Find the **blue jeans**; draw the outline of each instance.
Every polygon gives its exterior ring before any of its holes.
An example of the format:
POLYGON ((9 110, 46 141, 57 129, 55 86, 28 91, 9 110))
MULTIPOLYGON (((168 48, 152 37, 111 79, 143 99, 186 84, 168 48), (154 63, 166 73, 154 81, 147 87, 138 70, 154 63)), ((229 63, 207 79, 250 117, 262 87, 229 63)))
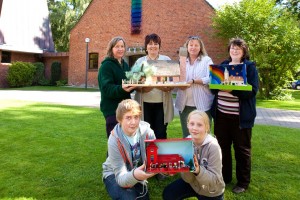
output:
POLYGON ((199 200, 222 200, 224 199, 224 195, 222 194, 218 196, 214 197, 208 197, 201 195, 200 195, 194 191, 190 184, 185 182, 182 178, 180 178, 171 183, 172 184, 167 185, 163 192, 163 199, 166 200, 180 200, 191 197, 195 197, 199 200))
POLYGON ((111 175, 109 176, 103 180, 107 191, 110 197, 114 200, 136 200, 134 199, 141 200, 149 200, 149 194, 146 186, 143 185, 139 183, 130 188, 124 188, 120 187, 116 181, 115 176, 116 175, 111 175))

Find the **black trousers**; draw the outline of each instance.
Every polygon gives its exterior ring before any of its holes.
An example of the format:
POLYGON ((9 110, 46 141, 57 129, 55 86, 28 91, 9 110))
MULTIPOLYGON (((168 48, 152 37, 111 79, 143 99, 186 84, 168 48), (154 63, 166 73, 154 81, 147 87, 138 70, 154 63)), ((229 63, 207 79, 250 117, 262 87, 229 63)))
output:
POLYGON ((218 110, 216 119, 214 122, 214 133, 219 143, 222 150, 222 162, 223 166, 222 168, 222 172, 225 183, 230 183, 232 180, 232 160, 231 149, 232 143, 234 149, 236 164, 236 171, 237 185, 246 189, 247 189, 250 182, 251 174, 251 146, 252 128, 242 129, 239 128, 239 116, 237 115, 226 114, 219 111, 218 110))
POLYGON ((153 130, 157 139, 166 139, 167 137, 167 124, 164 124, 164 118, 163 103, 149 103, 145 102, 143 103, 144 115, 144 121, 148 122, 153 130))

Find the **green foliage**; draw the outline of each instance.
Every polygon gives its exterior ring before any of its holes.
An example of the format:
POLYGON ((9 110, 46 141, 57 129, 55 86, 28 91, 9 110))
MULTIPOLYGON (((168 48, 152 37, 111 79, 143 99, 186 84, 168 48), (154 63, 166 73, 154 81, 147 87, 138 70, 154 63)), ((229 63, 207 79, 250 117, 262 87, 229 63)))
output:
POLYGON ((64 86, 69 82, 66 80, 58 80, 60 81, 56 81, 56 85, 59 86, 64 86))
POLYGON ((51 66, 51 79, 50 83, 53 85, 57 84, 56 83, 56 81, 60 80, 61 74, 61 63, 59 62, 53 62, 51 66))
POLYGON ((33 83, 31 84, 35 85, 39 85, 40 81, 44 79, 45 77, 44 78, 45 69, 44 64, 40 62, 37 62, 32 64, 36 67, 36 70, 34 76, 33 83))
POLYGON ((213 20, 213 25, 216 30, 218 30, 217 36, 226 39, 239 36, 244 39, 248 43, 250 50, 251 60, 256 61, 260 79, 260 94, 266 98, 271 98, 271 92, 275 90, 278 87, 284 87, 284 85, 287 81, 292 79, 292 75, 300 63, 299 55, 300 53, 300 31, 296 16, 291 14, 281 7, 276 6, 274 0, 242 0, 241 2, 232 6, 227 5, 218 10, 213 20))
POLYGON ((48 5, 50 13, 51 28, 55 45, 57 51, 68 51, 69 49, 69 35, 71 30, 78 21, 91 1, 92 0, 66 0, 56 1, 50 0, 52 1, 48 1, 48 5))
POLYGON ((13 62, 11 66, 9 67, 8 72, 7 80, 10 87, 21 87, 28 86, 32 85, 36 68, 33 64, 25 62, 13 62))
POLYGON ((276 88, 271 92, 270 91, 271 99, 274 100, 285 101, 289 101, 293 100, 292 93, 287 90, 282 90, 284 89, 278 87, 276 88))

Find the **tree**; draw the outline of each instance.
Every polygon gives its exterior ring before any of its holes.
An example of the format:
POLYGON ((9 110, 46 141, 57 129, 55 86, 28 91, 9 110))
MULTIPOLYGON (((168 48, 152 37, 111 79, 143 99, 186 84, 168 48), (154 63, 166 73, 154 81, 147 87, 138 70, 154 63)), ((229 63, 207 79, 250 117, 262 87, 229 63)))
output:
POLYGON ((78 21, 91 1, 92 0, 59 0, 61 1, 55 0, 48 0, 48 5, 50 13, 50 19, 53 37, 55 45, 57 51, 68 51, 69 49, 69 38, 70 32, 71 30, 78 21))
POLYGON ((300 1, 298 0, 276 0, 276 3, 279 5, 281 5, 287 8, 288 10, 289 11, 297 15, 298 16, 298 20, 300 20, 300 1))
POLYGON ((226 39, 238 36, 244 39, 249 44, 251 59, 257 63, 257 67, 260 79, 260 96, 267 98, 271 98, 274 93, 278 93, 281 89, 292 76, 292 72, 296 70, 300 65, 300 61, 299 57, 300 53, 300 31, 296 16, 281 7, 276 6, 275 0, 242 0, 241 2, 231 5, 233 6, 227 5, 216 11, 216 14, 213 20, 213 25, 217 32, 217 36, 226 39))

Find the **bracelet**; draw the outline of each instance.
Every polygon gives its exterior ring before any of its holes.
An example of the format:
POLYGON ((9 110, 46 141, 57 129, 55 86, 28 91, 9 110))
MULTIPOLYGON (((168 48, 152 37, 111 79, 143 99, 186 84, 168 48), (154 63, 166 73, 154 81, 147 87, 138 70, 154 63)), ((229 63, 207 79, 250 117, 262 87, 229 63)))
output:
POLYGON ((192 81, 193 85, 195 82, 193 78, 192 81))

